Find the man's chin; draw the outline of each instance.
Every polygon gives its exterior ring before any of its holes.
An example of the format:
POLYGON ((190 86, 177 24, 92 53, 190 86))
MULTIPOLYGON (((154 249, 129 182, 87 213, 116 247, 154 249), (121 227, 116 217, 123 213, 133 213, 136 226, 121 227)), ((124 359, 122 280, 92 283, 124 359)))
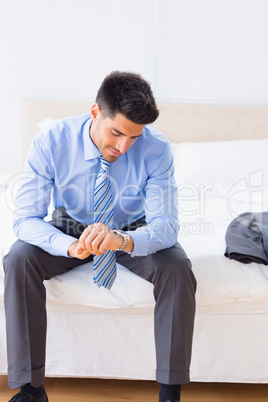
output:
POLYGON ((119 156, 123 155, 120 153, 113 152, 112 150, 108 149, 108 151, 103 154, 103 157, 109 162, 113 162, 117 160, 119 156))
POLYGON ((104 157, 106 161, 111 162, 111 163, 116 161, 118 158, 113 156, 106 156, 108 157, 104 157))

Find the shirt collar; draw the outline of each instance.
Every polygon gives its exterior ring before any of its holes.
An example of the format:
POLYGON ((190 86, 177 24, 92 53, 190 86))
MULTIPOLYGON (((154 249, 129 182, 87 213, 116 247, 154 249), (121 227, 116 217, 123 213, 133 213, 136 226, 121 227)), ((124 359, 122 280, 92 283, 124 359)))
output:
POLYGON ((84 150, 84 159, 87 160, 93 159, 100 156, 100 152, 91 139, 89 133, 92 122, 92 121, 90 118, 86 123, 83 128, 83 132, 84 150))

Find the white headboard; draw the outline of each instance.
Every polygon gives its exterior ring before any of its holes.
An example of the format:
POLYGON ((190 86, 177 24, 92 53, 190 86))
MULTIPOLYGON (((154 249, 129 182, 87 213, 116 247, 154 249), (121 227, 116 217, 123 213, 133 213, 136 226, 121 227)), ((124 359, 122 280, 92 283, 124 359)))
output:
MULTIPOLYGON (((227 106, 209 105, 177 104, 159 104, 160 115, 154 125, 168 137, 171 142, 196 142, 259 138, 268 138, 268 107, 259 106, 255 107, 251 106, 227 106)), ((23 162, 30 143, 33 137, 38 131, 37 123, 47 118, 59 119, 80 114, 88 113, 93 102, 65 101, 25 101, 22 105, 22 140, 21 159, 23 162)))

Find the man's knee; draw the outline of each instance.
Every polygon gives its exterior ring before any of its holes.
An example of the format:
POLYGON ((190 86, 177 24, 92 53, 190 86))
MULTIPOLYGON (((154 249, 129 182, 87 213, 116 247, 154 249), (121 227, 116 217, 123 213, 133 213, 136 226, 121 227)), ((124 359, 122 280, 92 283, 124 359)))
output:
POLYGON ((33 262, 38 260, 38 253, 39 249, 31 244, 18 240, 11 247, 7 255, 3 259, 3 265, 5 276, 11 275, 10 274, 18 276, 24 276, 26 270, 32 269, 34 265, 33 262))
POLYGON ((155 262, 157 267, 158 273, 167 278, 171 279, 175 282, 183 284, 183 283, 190 282, 196 289, 196 281, 194 275, 192 271, 192 265, 190 261, 182 247, 178 244, 177 244, 171 248, 163 250, 155 254, 155 262))
POLYGON ((185 271, 191 270, 192 266, 191 262, 183 249, 179 244, 175 244, 173 247, 159 251, 153 255, 155 260, 156 265, 162 267, 166 270, 175 271, 175 272, 179 271, 183 273, 185 271))

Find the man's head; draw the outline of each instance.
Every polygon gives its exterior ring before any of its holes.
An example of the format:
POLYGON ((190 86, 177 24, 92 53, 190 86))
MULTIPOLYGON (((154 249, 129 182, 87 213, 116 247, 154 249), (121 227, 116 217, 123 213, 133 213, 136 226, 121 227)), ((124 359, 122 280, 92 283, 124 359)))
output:
POLYGON ((139 75, 132 73, 115 71, 107 76, 102 83, 97 94, 96 102, 99 106, 103 116, 113 118, 119 113, 125 116, 129 120, 137 124, 148 124, 154 122, 157 118, 159 114, 152 91, 149 84, 139 75))
POLYGON ((92 140, 106 160, 112 162, 128 150, 142 133, 145 125, 154 122, 159 114, 150 86, 146 81, 137 74, 122 72, 113 72, 105 78, 98 92, 96 99, 96 103, 92 106, 91 111, 92 123, 90 131, 90 135, 92 140))

